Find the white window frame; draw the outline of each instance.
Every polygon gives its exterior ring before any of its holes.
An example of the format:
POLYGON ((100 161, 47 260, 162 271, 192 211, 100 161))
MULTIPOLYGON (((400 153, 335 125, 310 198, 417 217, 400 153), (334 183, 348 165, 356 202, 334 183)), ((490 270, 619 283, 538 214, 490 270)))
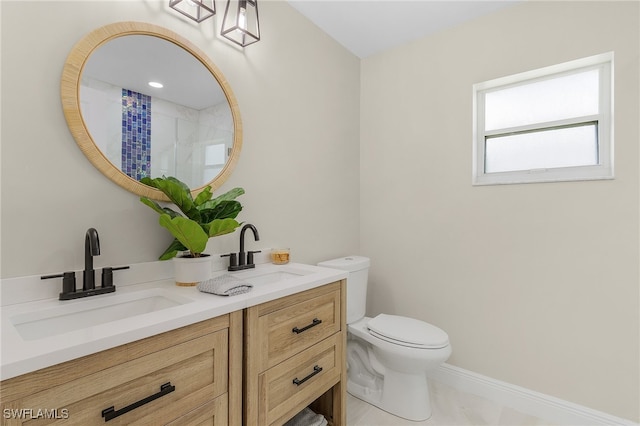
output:
POLYGON ((476 84, 473 87, 473 164, 472 185, 487 185, 544 182, 609 179, 614 179, 613 120, 613 51, 593 56, 476 84), (599 114, 518 127, 497 131, 485 131, 485 123, 484 98, 486 93, 512 86, 524 85, 597 68, 600 70, 599 93, 599 114), (487 136, 506 135, 514 132, 560 128, 594 121, 597 122, 598 164, 594 165, 485 173, 485 145, 487 136))

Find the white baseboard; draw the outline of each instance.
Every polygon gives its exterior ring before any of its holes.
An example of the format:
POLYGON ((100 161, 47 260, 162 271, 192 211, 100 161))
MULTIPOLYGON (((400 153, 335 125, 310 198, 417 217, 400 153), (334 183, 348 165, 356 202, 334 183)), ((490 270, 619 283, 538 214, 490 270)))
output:
POLYGON ((604 426, 622 425, 627 426, 639 426, 638 423, 617 417, 554 397, 494 379, 445 363, 435 370, 429 373, 429 378, 440 382, 452 387, 457 390, 479 396, 526 414, 534 416, 557 425, 604 426))

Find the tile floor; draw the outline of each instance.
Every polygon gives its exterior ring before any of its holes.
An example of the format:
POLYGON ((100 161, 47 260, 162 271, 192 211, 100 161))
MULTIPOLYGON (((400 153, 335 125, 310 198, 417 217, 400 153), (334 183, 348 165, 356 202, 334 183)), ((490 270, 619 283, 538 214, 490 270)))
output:
POLYGON ((550 423, 541 419, 524 414, 499 404, 474 395, 458 391, 451 387, 431 379, 429 383, 432 403, 432 415, 430 419, 420 422, 415 422, 399 418, 390 414, 347 394, 347 426, 354 426, 444 426, 482 425, 501 426, 550 426, 550 423))

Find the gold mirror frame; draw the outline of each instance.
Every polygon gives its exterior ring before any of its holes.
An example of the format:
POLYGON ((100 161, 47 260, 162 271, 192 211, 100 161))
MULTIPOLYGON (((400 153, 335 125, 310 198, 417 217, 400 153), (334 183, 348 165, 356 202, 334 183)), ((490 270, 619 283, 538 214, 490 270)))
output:
POLYGON ((67 58, 63 70, 61 82, 61 95, 63 110, 68 126, 76 142, 89 161, 108 178, 125 189, 138 195, 161 201, 170 201, 161 191, 143 184, 128 176, 112 163, 96 145, 83 119, 80 109, 80 85, 83 69, 90 56, 98 47, 115 38, 130 35, 146 35, 162 38, 188 51, 206 67, 219 84, 230 106, 234 125, 233 147, 226 163, 221 172, 210 182, 190 191, 194 197, 207 186, 211 186, 212 190, 217 189, 228 179, 238 160, 242 145, 242 127, 239 108, 235 97, 228 83, 221 72, 206 54, 189 41, 170 30, 151 24, 139 22, 120 22, 101 27, 88 34, 74 46, 67 58))

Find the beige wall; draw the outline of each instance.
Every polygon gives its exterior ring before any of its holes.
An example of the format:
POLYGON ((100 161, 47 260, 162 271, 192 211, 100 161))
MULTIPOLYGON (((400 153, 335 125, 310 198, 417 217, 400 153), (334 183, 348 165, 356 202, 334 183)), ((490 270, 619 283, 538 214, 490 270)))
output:
POLYGON ((454 351, 449 363, 492 377, 635 421, 639 420, 639 150, 639 2, 529 2, 361 61, 361 253, 372 258, 368 314, 383 312, 408 315, 436 324, 449 333, 454 351), (482 187, 471 187, 472 129, 472 84, 482 81, 609 51, 615 51, 615 181, 532 184, 482 187))
MULTIPOLYGON (((260 231, 261 243, 248 242, 249 247, 290 246, 293 260, 311 263, 358 250, 359 163, 359 60, 283 2, 260 2, 263 41, 242 50, 214 35, 213 19, 197 25, 169 10, 166 1, 0 2, 2 18, 1 48, 2 60, 2 228, 2 278, 83 268, 84 233, 91 226, 100 233, 102 253, 95 261, 96 267, 156 260, 172 238, 157 224, 157 215, 139 202, 137 198, 105 178, 86 160, 67 129, 60 102, 60 76, 65 59, 74 44, 94 28, 117 21, 143 21, 163 26, 189 39, 209 55, 228 80, 240 105, 245 135, 241 158, 232 176, 219 192, 239 185, 246 189, 240 220, 255 224, 260 231)), ((218 253, 238 250, 238 233, 210 241, 209 252, 218 253)), ((220 29, 220 13, 214 27, 220 29)))

